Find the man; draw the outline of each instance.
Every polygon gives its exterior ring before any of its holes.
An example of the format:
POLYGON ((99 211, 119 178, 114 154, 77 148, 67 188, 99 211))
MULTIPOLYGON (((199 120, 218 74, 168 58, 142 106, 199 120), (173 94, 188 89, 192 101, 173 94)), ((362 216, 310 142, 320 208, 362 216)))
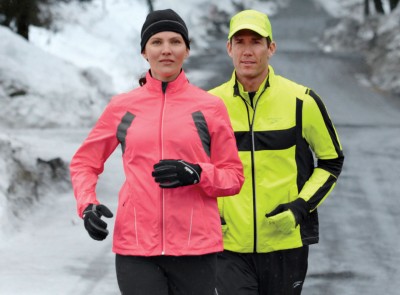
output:
POLYGON ((243 163, 246 180, 239 195, 229 198, 219 198, 219 206, 224 236, 224 252, 218 256, 218 283, 217 287, 219 295, 259 295, 300 294, 306 276, 308 261, 308 246, 318 242, 318 225, 317 208, 333 189, 342 168, 344 158, 341 145, 334 127, 323 103, 318 95, 312 90, 275 74, 269 62, 276 49, 268 16, 255 10, 246 10, 237 14, 231 19, 227 47, 227 52, 232 59, 235 69, 230 80, 209 92, 223 99, 227 107, 235 133, 240 157, 243 163))

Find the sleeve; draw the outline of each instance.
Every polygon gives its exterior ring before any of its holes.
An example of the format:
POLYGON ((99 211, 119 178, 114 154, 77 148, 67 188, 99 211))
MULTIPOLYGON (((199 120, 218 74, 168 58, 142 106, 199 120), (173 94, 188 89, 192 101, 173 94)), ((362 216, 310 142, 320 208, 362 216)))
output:
POLYGON ((325 106, 319 96, 313 90, 308 90, 304 100, 302 120, 303 128, 303 136, 310 146, 317 160, 317 165, 311 176, 305 184, 299 194, 300 197, 307 201, 311 212, 315 210, 325 199, 331 192, 335 186, 342 169, 344 158, 342 147, 335 128, 329 116, 325 106))
POLYGON ((242 162, 239 157, 237 148, 236 141, 227 110, 223 102, 218 98, 216 110, 212 117, 208 118, 211 138, 210 151, 210 163, 199 163, 202 169, 200 185, 207 195, 214 197, 235 195, 239 193, 244 181, 242 162))
POLYGON ((96 195, 96 188, 98 177, 104 170, 104 164, 108 158, 119 144, 116 132, 117 127, 115 125, 112 113, 112 108, 109 104, 104 111, 87 137, 77 151, 71 160, 70 169, 71 180, 77 204, 78 215, 82 218, 82 212, 90 203, 99 204, 96 195))

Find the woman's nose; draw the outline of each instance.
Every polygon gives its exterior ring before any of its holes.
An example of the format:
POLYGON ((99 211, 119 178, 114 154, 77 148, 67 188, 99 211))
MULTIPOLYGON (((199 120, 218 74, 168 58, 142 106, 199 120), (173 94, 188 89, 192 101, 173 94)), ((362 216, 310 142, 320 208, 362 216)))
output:
POLYGON ((172 52, 171 51, 171 47, 168 43, 164 43, 166 44, 163 44, 162 48, 162 52, 163 54, 168 53, 172 52))

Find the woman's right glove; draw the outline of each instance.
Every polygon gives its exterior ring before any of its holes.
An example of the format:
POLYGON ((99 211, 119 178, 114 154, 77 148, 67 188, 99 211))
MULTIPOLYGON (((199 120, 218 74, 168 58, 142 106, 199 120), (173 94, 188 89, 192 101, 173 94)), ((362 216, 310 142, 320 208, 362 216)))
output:
POLYGON ((173 188, 195 184, 200 182, 200 176, 202 171, 201 167, 197 164, 193 164, 182 160, 175 160, 168 159, 164 160, 160 160, 160 162, 154 165, 154 170, 152 173, 152 175, 161 188, 173 188))
POLYGON ((90 236, 92 238, 99 241, 104 240, 107 236, 109 232, 107 229, 107 223, 100 219, 103 216, 109 218, 113 217, 113 213, 104 205, 89 204, 91 205, 87 206, 83 213, 84 225, 90 236))

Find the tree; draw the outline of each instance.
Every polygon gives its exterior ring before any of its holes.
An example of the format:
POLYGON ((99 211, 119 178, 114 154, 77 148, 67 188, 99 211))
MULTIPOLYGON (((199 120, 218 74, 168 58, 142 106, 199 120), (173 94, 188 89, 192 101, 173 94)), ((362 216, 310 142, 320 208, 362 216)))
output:
POLYGON ((49 27, 53 17, 48 12, 46 15, 46 8, 50 5, 57 4, 58 1, 61 1, 66 3, 74 1, 85 2, 91 2, 91 0, 0 0, 0 24, 8 27, 12 30, 26 39, 29 40, 29 29, 30 25, 33 25, 41 27, 49 27))
POLYGON ((149 12, 153 12, 154 11, 153 0, 147 0, 147 4, 149 8, 149 12))
POLYGON ((376 12, 380 14, 384 14, 385 13, 383 7, 382 1, 380 0, 374 0, 374 4, 376 12))
POLYGON ((364 0, 364 15, 368 16, 369 14, 370 16, 370 13, 369 0, 364 0))
MULTIPOLYGON (((385 14, 385 12, 383 6, 382 0, 376 0, 372 1, 374 2, 375 11, 379 14, 385 14)), ((366 15, 370 15, 370 11, 369 0, 364 0, 364 14, 366 15)), ((393 11, 397 6, 399 2, 399 0, 389 0, 389 3, 390 11, 393 11)))
POLYGON ((390 10, 393 11, 397 6, 399 2, 399 0, 390 0, 390 10))
POLYGON ((0 13, 4 15, 1 25, 9 27, 17 33, 23 37, 28 40, 29 38, 29 27, 35 14, 39 12, 37 0, 2 0, 0 3, 0 13))

